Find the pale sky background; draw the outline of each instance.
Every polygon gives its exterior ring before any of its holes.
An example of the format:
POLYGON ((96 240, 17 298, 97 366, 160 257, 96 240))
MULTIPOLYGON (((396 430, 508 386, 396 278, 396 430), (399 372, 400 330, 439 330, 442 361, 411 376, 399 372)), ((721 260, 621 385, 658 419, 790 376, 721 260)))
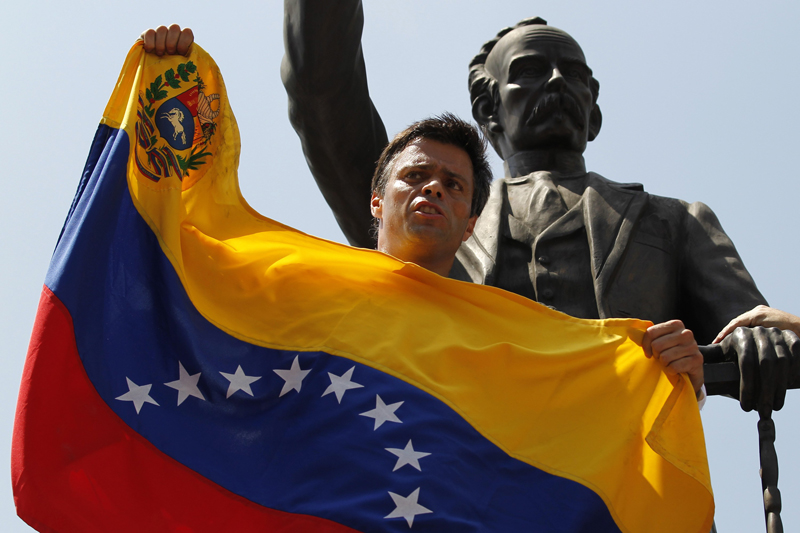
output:
MULTIPOLYGON (((798 281, 798 172, 794 154, 799 140, 800 108, 797 104, 800 6, 796 1, 570 1, 524 1, 367 0, 364 45, 372 97, 391 134, 414 120, 447 110, 471 118, 466 81, 468 61, 499 29, 536 14, 571 33, 581 44, 601 87, 599 102, 604 116, 602 131, 586 152, 587 167, 617 182, 639 181, 651 193, 707 203, 714 209, 769 303, 800 315, 800 285, 798 281)), ((41 288, 51 254, 74 193, 95 130, 130 45, 144 28, 175 22, 194 28, 197 41, 214 57, 222 70, 243 139, 239 182, 247 201, 262 214, 312 234, 343 242, 343 238, 306 167, 298 141, 287 119, 285 94, 279 78, 282 43, 282 2, 196 1, 189 3, 138 1, 8 2, 3 7, 4 28, 0 35, 0 83, 2 186, 0 217, 4 258, 0 264, 0 318, 3 370, 0 379, 0 457, 9 458, 12 426, 21 372, 41 288)), ((755 413, 743 413, 732 399, 710 398, 703 414, 720 533, 764 531, 755 413)), ((800 392, 792 391, 783 410, 775 415, 785 531, 800 531, 800 392)), ((0 531, 31 531, 15 514, 8 471, 4 466, 0 486, 0 531)), ((502 168, 495 156, 495 175, 502 175, 502 168)))

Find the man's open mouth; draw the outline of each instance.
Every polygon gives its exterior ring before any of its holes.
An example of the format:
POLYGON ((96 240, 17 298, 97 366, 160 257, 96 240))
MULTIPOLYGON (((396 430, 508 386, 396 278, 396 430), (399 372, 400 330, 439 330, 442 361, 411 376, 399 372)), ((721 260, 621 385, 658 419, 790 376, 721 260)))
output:
POLYGON ((434 204, 427 202, 422 202, 413 208, 415 212, 419 212, 424 214, 435 215, 439 215, 444 216, 444 214, 440 208, 434 204))

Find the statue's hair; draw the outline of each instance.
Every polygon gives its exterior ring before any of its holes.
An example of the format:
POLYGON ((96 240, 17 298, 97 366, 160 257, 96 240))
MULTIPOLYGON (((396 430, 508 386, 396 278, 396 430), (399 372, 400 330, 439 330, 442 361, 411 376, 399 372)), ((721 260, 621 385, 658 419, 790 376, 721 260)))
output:
MULTIPOLYGON (((492 75, 488 73, 485 67, 485 63, 488 56, 495 46, 505 35, 514 30, 521 27, 535 25, 547 25, 547 21, 539 17, 531 17, 518 22, 515 26, 502 29, 495 37, 483 45, 480 51, 471 61, 469 67, 469 82, 470 98, 473 105, 480 96, 487 94, 491 96, 494 102, 498 102, 498 92, 497 81, 492 75)), ((593 76, 590 81, 590 87, 593 97, 594 103, 596 103, 599 93, 599 83, 593 76)))

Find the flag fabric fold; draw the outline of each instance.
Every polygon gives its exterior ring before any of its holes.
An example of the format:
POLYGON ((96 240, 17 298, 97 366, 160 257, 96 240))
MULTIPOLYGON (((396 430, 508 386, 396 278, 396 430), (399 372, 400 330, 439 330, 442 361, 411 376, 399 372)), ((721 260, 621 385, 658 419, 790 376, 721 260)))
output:
POLYGON ((212 59, 196 44, 190 58, 147 55, 139 43, 131 49, 103 117, 46 278, 23 377, 14 432, 11 476, 19 515, 39 531, 418 531, 708 532, 714 510, 701 423, 694 395, 685 377, 666 376, 655 361, 646 359, 639 344, 647 322, 635 320, 578 320, 502 290, 453 281, 375 251, 357 249, 312 237, 259 215, 242 199, 237 180, 239 137, 222 78, 212 59))

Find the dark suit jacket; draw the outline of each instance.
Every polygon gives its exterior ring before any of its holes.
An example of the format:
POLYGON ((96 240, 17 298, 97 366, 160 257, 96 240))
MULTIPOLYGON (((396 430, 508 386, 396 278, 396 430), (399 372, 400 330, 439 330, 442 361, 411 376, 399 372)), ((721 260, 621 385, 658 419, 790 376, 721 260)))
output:
MULTIPOLYGON (((588 239, 594 290, 594 297, 599 318, 636 317, 658 322, 679 318, 693 331, 699 343, 708 343, 730 319, 765 301, 711 209, 699 202, 690 204, 680 200, 651 195, 645 192, 640 184, 621 184, 610 181, 595 173, 590 174, 579 210, 573 210, 539 236, 535 243, 531 260, 546 254, 550 240, 584 228, 588 239)), ((463 245, 457 256, 458 264, 454 266, 453 277, 490 285, 497 285, 495 262, 502 241, 500 237, 502 224, 508 213, 509 182, 518 183, 526 178, 508 179, 495 180, 489 201, 476 226, 475 234, 463 245)))
MULTIPOLYGON (((765 302, 712 211, 705 205, 649 195, 638 185, 617 184, 592 173, 581 205, 590 250, 594 292, 584 297, 595 299, 599 317, 638 317, 658 322, 680 317, 694 332, 699 343, 707 343, 733 317, 765 302)), ((285 0, 285 53, 281 71, 289 99, 289 117, 300 138, 310 170, 350 244, 363 247, 375 247, 369 233, 372 218, 369 209, 370 183, 375 164, 387 140, 385 129, 370 99, 360 40, 364 14, 359 0, 285 0)), ((503 220, 509 181, 496 180, 490 200, 477 226, 476 239, 470 239, 460 250, 452 277, 493 285, 494 263, 498 250, 498 232, 503 220)), ((547 244, 547 238, 539 239, 537 246, 547 244)))

